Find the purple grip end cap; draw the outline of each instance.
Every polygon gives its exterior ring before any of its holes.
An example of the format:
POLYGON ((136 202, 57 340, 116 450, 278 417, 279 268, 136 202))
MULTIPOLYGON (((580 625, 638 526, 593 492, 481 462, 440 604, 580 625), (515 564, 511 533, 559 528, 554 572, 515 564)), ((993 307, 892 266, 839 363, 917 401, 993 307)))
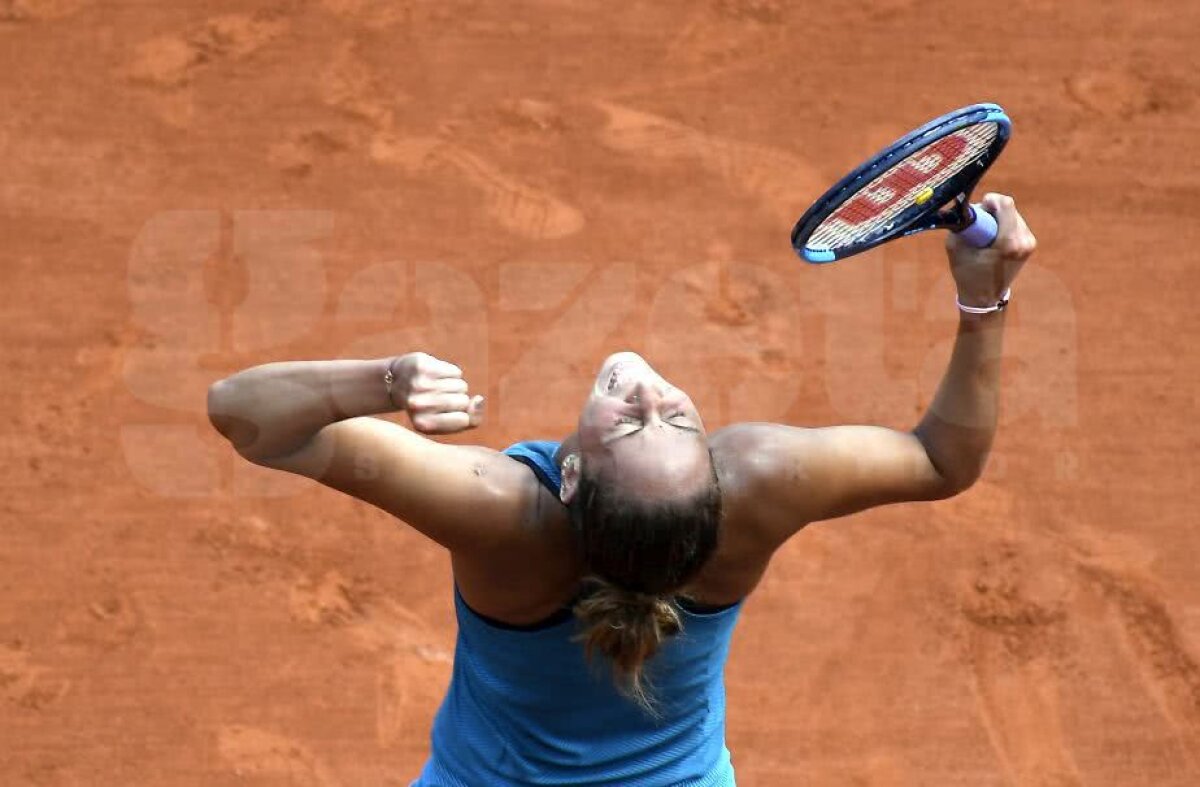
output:
POLYGON ((990 246, 997 234, 998 228, 995 218, 978 204, 972 204, 970 208, 973 215, 972 224, 957 232, 964 242, 977 248, 984 248, 990 246))

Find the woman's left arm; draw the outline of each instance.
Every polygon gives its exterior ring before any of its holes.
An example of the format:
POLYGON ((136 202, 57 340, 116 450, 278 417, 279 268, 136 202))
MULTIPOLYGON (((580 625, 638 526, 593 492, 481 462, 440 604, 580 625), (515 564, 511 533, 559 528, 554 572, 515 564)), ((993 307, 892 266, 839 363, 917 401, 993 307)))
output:
POLYGON ((1000 232, 992 248, 974 249, 952 235, 947 246, 963 312, 949 366, 930 408, 915 429, 905 432, 877 426, 839 426, 811 429, 771 424, 743 424, 726 429, 719 439, 729 445, 725 452, 737 458, 758 515, 767 521, 773 543, 781 543, 809 522, 839 517, 879 505, 949 497, 971 487, 983 470, 996 430, 1000 382, 1001 347, 1005 315, 1002 309, 993 309, 1037 244, 1010 197, 989 193, 982 204, 997 217, 1000 232))

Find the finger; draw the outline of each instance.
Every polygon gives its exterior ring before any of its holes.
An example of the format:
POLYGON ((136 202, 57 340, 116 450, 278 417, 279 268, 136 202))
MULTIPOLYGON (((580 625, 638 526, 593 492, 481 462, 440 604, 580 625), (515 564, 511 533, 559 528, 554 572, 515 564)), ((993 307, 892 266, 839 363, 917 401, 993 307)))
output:
POLYGON ((469 419, 470 427, 478 427, 483 421, 486 402, 482 395, 478 395, 472 398, 467 411, 469 419))
POLYGON ((999 251, 1007 255, 1022 259, 1027 258, 1036 248, 1036 240, 1021 214, 1014 207, 1008 206, 1012 209, 1005 215, 997 217, 997 222, 1001 229, 994 247, 999 251))
POLYGON ((1019 216, 1015 207, 1015 202, 1011 196, 997 193, 987 193, 979 203, 996 218, 1000 234, 1004 233, 1006 229, 1014 225, 1019 216))
POLYGON ((1037 241, 1034 235, 1029 231, 1027 227, 1022 227, 1020 231, 1014 234, 1007 250, 1014 256, 1022 260, 1026 259, 1036 251, 1037 245, 1037 241))
POLYGON ((421 433, 432 434, 447 434, 462 431, 471 426, 468 414, 462 411, 436 414, 430 413, 421 413, 412 418, 414 428, 421 433))
POLYGON ((413 413, 444 413, 456 411, 466 412, 472 400, 464 393, 451 393, 430 392, 414 394, 408 398, 407 409, 413 413))
POLYGON ((433 379, 458 377, 462 377, 462 371, 459 367, 455 365, 432 356, 424 356, 418 365, 418 374, 433 379))
POLYGON ((981 202, 984 208, 995 216, 998 228, 997 237, 993 247, 1003 253, 1012 254, 1022 252, 1027 245, 1025 241, 1031 234, 1025 221, 1016 208, 1014 199, 1010 196, 996 193, 988 193, 981 202))
POLYGON ((466 393, 468 389, 468 382, 459 377, 432 378, 421 376, 413 380, 411 391, 415 394, 433 393, 466 393))

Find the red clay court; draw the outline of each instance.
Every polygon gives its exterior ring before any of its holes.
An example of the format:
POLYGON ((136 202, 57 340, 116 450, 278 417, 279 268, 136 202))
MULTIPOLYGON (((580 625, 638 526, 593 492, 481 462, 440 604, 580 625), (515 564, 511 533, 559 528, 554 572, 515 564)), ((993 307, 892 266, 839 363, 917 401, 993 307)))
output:
POLYGON ((1048 2, 936 5, 903 0, 828 4, 741 0, 639 4, 317 1, 120 4, 73 0, 0 0, 0 366, 5 378, 0 549, 0 781, 7 785, 407 785, 425 760, 430 722, 450 675, 454 628, 449 562, 442 550, 368 506, 236 460, 203 415, 207 384, 244 366, 284 359, 384 356, 421 348, 457 362, 489 398, 489 426, 462 439, 492 445, 567 433, 598 360, 614 349, 637 348, 693 394, 710 427, 746 420, 910 426, 931 398, 957 319, 940 237, 913 238, 827 269, 803 265, 787 243, 793 221, 826 186, 867 155, 924 120, 973 101, 998 101, 1014 119, 1014 138, 982 187, 1014 194, 1041 244, 1012 293, 1001 431, 985 479, 955 500, 891 508, 808 528, 781 552, 739 624, 729 668, 729 745, 741 785, 809 785, 1193 785, 1200 782, 1200 529, 1197 525, 1196 326, 1200 3, 1048 2))

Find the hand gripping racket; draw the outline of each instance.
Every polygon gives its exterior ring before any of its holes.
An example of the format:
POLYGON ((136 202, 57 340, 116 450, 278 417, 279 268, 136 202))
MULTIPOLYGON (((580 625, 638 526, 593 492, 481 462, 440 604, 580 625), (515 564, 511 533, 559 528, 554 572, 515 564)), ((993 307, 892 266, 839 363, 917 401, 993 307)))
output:
POLYGON ((996 219, 980 207, 968 203, 970 193, 991 164, 998 158, 1011 133, 1011 121, 997 104, 971 105, 937 118, 900 139, 851 172, 824 194, 798 221, 792 233, 792 244, 797 253, 810 263, 826 263, 841 260, 897 238, 932 229, 943 228, 958 232, 965 241, 980 248, 990 245, 997 233, 996 219))

